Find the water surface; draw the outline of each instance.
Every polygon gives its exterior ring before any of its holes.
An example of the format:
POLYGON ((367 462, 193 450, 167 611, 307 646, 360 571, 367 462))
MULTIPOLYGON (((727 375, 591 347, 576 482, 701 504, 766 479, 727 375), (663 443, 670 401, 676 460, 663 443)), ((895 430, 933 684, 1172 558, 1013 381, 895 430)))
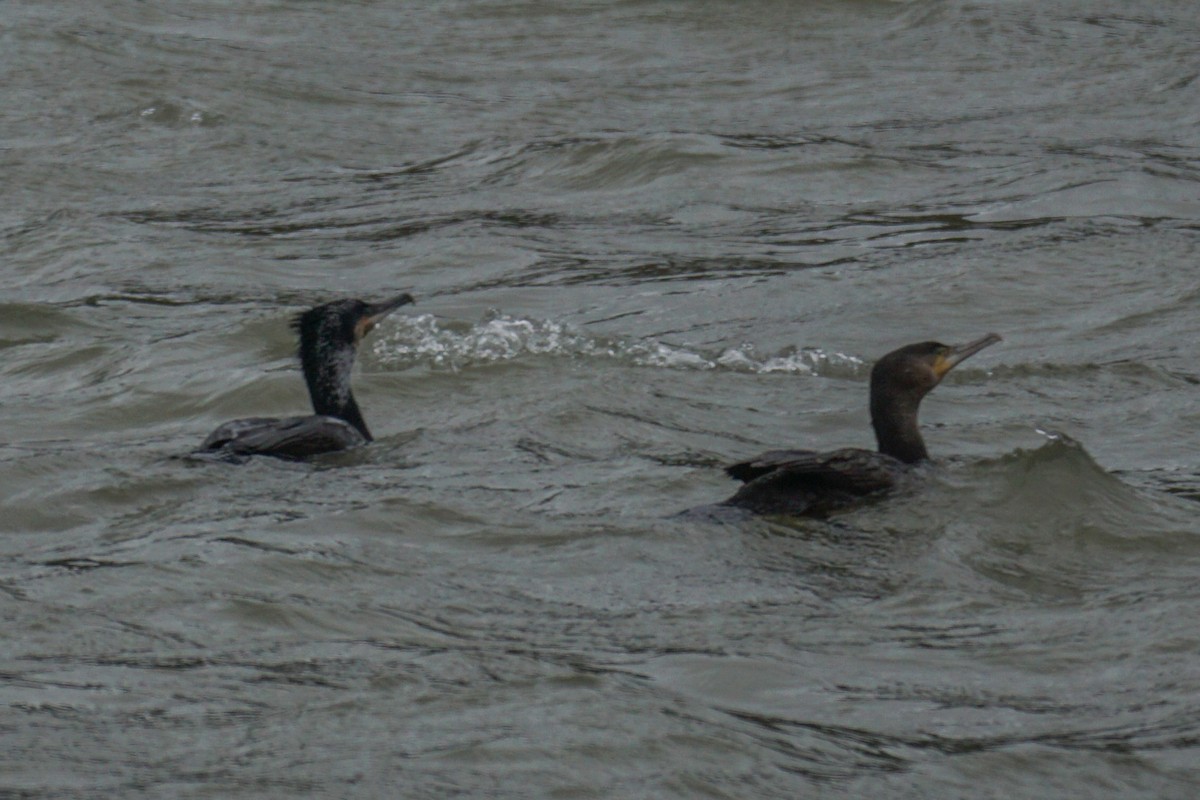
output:
POLYGON ((1190 3, 1092 2, 462 2, 431 4, 168 1, 6 5, 0 49, 7 101, 0 129, 0 409, 0 600, 7 637, 0 663, 0 794, 16 797, 921 797, 1194 797, 1200 731, 1197 343, 1200 339, 1200 86, 1195 57, 1200 17, 1190 3), (922 407, 927 440, 940 465, 921 490, 826 520, 708 520, 676 514, 730 495, 721 465, 778 446, 872 446, 865 399, 870 364, 893 347, 917 340, 967 341, 992 330, 1006 339, 956 370, 922 407), (407 289, 419 301, 378 328, 361 352, 355 391, 377 441, 369 448, 301 463, 199 464, 178 458, 230 417, 301 413, 307 405, 287 321, 303 307, 339 297, 379 298, 407 289))

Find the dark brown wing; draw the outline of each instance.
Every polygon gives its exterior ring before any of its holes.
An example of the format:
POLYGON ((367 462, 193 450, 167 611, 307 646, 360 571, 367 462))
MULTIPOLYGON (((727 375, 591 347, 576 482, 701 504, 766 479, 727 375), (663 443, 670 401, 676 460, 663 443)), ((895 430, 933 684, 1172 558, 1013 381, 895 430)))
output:
POLYGON ((301 458, 346 449, 364 444, 366 440, 354 427, 340 419, 320 414, 300 417, 276 418, 248 418, 231 421, 218 427, 201 445, 200 452, 220 453, 238 456, 259 454, 285 458, 301 458))
POLYGON ((791 462, 799 463, 812 458, 827 455, 816 451, 808 450, 776 450, 765 452, 751 459, 730 465, 725 468, 725 472, 731 477, 746 483, 773 471, 782 465, 791 462))
POLYGON ((809 485, 845 491, 855 494, 867 494, 889 488, 894 484, 897 471, 903 467, 896 459, 878 452, 855 448, 845 448, 833 451, 783 450, 766 452, 750 460, 732 465, 725 470, 731 476, 748 483, 770 474, 779 473, 775 478, 797 486, 809 485))
POLYGON ((751 460, 730 466, 727 471, 731 476, 748 481, 727 503, 761 513, 812 514, 850 505, 857 499, 893 488, 906 467, 897 460, 877 452, 853 448, 826 452, 806 451, 771 451, 751 460))

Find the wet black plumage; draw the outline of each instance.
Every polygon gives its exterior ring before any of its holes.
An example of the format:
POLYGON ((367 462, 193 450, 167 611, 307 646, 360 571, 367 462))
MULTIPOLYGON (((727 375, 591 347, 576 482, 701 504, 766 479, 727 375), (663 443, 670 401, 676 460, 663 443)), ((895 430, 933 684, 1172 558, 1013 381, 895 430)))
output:
POLYGON ((982 338, 962 346, 948 346, 934 341, 908 345, 885 355, 873 366, 870 383, 870 401, 872 421, 879 451, 849 448, 825 452, 806 450, 777 450, 728 466, 726 473, 745 483, 725 504, 761 514, 818 515, 852 505, 863 498, 893 490, 910 474, 911 468, 929 458, 919 427, 918 412, 921 400, 955 365, 1001 339, 994 333, 982 338))
POLYGON ((371 304, 357 299, 335 301, 317 306, 298 315, 292 323, 300 339, 299 357, 314 411, 314 415, 279 418, 246 418, 224 423, 205 439, 197 453, 236 458, 256 454, 295 459, 354 447, 373 441, 351 389, 351 375, 358 343, 382 319, 396 309, 414 301, 410 294, 402 294, 383 302, 371 304))

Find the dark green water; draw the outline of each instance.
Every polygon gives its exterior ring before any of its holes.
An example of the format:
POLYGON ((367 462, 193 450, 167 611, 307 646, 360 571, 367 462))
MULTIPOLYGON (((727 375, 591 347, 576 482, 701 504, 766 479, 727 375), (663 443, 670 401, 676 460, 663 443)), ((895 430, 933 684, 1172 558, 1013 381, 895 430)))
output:
POLYGON ((63 2, 0 5, 0 291, 0 614, 0 797, 1193 798, 1200 789, 1200 407, 1200 60, 1200 9, 1186 2, 445 2, 63 2), (921 491, 822 521, 708 521, 674 515, 733 492, 719 465, 778 446, 871 446, 866 400, 869 364, 896 345, 932 338, 958 343, 994 330, 1005 338, 954 372, 923 404, 926 439, 941 465, 921 491), (419 300, 375 331, 361 355, 355 390, 377 440, 370 448, 304 463, 197 464, 178 459, 227 418, 306 411, 288 319, 304 307, 338 297, 381 298, 405 289, 419 300))

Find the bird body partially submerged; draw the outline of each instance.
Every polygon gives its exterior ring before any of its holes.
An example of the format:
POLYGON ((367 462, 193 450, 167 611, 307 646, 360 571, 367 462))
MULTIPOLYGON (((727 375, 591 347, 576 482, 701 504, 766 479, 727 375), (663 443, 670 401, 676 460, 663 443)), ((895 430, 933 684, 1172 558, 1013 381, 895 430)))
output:
POLYGON ((351 424, 335 417, 319 415, 309 415, 283 418, 248 418, 235 420, 222 424, 205 439, 200 448, 200 452, 218 452, 232 456, 263 454, 284 458, 299 459, 364 445, 369 441, 351 424))
POLYGON ((930 341, 906 346, 887 354, 874 365, 871 376, 871 415, 879 451, 851 448, 822 452, 807 450, 775 450, 727 467, 726 473, 745 484, 723 504, 760 514, 821 515, 894 490, 915 465, 929 459, 917 419, 920 401, 955 365, 1001 339, 994 333, 957 348, 930 341))
POLYGON ((317 306, 297 316, 292 325, 300 337, 299 356, 315 414, 282 418, 244 418, 225 423, 211 433, 196 452, 221 458, 260 455, 296 459, 347 449, 371 442, 372 438, 352 393, 350 381, 358 343, 382 319, 397 308, 413 302, 411 295, 403 294, 383 302, 371 304, 358 300, 337 301, 317 306))
POLYGON ((730 476, 745 481, 745 485, 724 503, 760 514, 776 514, 817 516, 851 506, 864 499, 892 490, 907 465, 891 456, 859 448, 845 448, 828 452, 797 450, 771 451, 748 461, 729 466, 726 471, 730 476))

